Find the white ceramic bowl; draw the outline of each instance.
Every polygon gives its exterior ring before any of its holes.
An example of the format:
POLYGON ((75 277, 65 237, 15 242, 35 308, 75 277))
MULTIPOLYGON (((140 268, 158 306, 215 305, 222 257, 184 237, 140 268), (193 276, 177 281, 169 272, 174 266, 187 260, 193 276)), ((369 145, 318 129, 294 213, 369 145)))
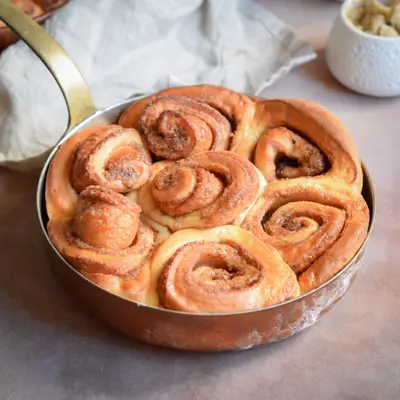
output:
POLYGON ((382 97, 391 97, 400 95, 400 37, 381 37, 362 32, 354 26, 347 16, 347 10, 354 5, 354 0, 346 0, 341 7, 340 13, 336 19, 328 38, 326 49, 326 60, 330 70, 337 80, 350 89, 366 95, 382 97))

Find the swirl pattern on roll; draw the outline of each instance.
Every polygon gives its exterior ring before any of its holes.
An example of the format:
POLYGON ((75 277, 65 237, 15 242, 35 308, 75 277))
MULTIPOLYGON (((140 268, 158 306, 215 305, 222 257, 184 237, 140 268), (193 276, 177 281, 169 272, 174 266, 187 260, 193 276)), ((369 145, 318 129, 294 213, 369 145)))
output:
POLYGON ((79 193, 89 186, 98 185, 120 193, 127 193, 142 186, 150 177, 151 167, 151 157, 138 132, 133 129, 125 129, 115 125, 87 128, 77 133, 62 145, 54 157, 49 168, 46 185, 46 201, 47 211, 50 218, 72 217, 76 209, 79 193))
POLYGON ((225 151, 210 151, 196 154, 178 162, 172 162, 164 161, 153 165, 153 177, 140 190, 137 200, 145 215, 149 218, 175 231, 186 228, 206 228, 233 223, 237 224, 241 222, 249 208, 254 204, 264 185, 263 177, 249 161, 238 155, 225 151))
POLYGON ((289 264, 299 277, 300 286, 303 293, 316 288, 330 279, 337 273, 351 260, 365 240, 369 224, 369 213, 367 205, 361 195, 341 184, 332 185, 317 183, 309 179, 305 179, 294 181, 278 181, 268 184, 262 195, 248 214, 241 226, 255 235, 264 243, 272 246, 280 252, 284 260, 289 264))
POLYGON ((333 179, 344 183, 360 191, 362 187, 362 173, 361 164, 356 147, 350 134, 341 122, 327 110, 317 104, 301 99, 272 99, 257 101, 251 130, 246 131, 234 137, 230 150, 242 155, 252 161, 263 174, 268 182, 281 179, 289 179, 307 177, 317 180, 333 179))
POLYGON ((165 308, 196 313, 219 313, 257 309, 282 302, 298 296, 299 289, 295 274, 283 261, 276 250, 269 246, 264 245, 250 233, 238 227, 232 226, 221 227, 201 230, 189 229, 173 233, 156 251, 151 263, 153 303, 160 302, 165 308))
POLYGON ((157 157, 172 160, 178 160, 192 155, 199 152, 211 150, 228 150, 232 137, 237 131, 246 130, 248 118, 251 114, 253 109, 253 103, 248 97, 223 88, 218 88, 211 85, 201 85, 179 88, 170 88, 134 103, 123 113, 119 121, 122 126, 139 129, 151 152, 157 157))
POLYGON ((154 244, 154 237, 152 229, 140 220, 140 207, 121 194, 98 186, 89 186, 80 193, 76 215, 71 218, 53 218, 48 223, 48 231, 51 241, 62 255, 85 276, 109 291, 140 301, 145 301, 150 281, 149 260, 154 244))
POLYGON ((157 156, 168 159, 181 159, 201 151, 205 151, 215 149, 228 149, 231 135, 231 127, 227 119, 216 110, 206 104, 186 97, 170 96, 160 97, 148 104, 141 119, 141 127, 147 144, 151 152, 157 156))

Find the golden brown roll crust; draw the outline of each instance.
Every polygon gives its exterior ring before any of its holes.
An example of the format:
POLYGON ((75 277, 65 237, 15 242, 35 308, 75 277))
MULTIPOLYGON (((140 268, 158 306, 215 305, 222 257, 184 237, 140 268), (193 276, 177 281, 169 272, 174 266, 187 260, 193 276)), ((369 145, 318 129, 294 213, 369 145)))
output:
POLYGON ((99 185, 113 190, 117 192, 126 193, 143 185, 150 178, 151 164, 151 157, 138 132, 133 129, 124 129, 117 125, 99 126, 87 128, 77 133, 62 145, 55 155, 50 165, 46 180, 46 202, 47 212, 50 218, 72 217, 76 209, 79 193, 90 185, 99 185))
POLYGON ((295 180, 276 181, 267 185, 263 194, 249 213, 241 226, 251 232, 263 242, 272 246, 280 252, 283 258, 299 276, 299 281, 302 293, 307 292, 319 286, 330 279, 346 265, 356 253, 365 240, 369 224, 369 210, 362 196, 344 185, 338 184, 331 186, 327 183, 320 183, 304 178, 295 180))
POLYGON ((159 300, 166 308, 197 313, 218 313, 251 310, 279 303, 300 295, 296 277, 288 265, 284 263, 276 250, 263 244, 251 234, 238 227, 232 226, 223 226, 217 228, 198 230, 192 229, 182 230, 173 234, 156 250, 151 264, 152 278, 150 301, 157 306, 159 300))
POLYGON ((231 140, 231 127, 228 120, 219 112, 205 103, 181 96, 165 96, 156 98, 155 100, 148 104, 140 120, 141 131, 143 132, 143 136, 153 154, 159 157, 176 160, 181 159, 196 153, 209 150, 223 150, 228 148, 231 140))
POLYGON ((153 176, 139 191, 137 200, 144 214, 149 218, 174 231, 187 228, 204 228, 213 227, 230 223, 240 223, 248 209, 254 204, 264 185, 263 179, 255 167, 246 159, 236 154, 225 151, 210 151, 197 154, 177 162, 163 161, 153 165, 153 176))
POLYGON ((166 89, 132 104, 124 111, 119 120, 121 126, 135 128, 141 133, 152 153, 159 157, 173 160, 182 159, 198 152, 210 150, 225 150, 229 148, 232 136, 237 133, 248 128, 248 122, 253 112, 253 102, 249 97, 224 88, 208 85, 198 85, 194 86, 180 87, 166 89))
POLYGON ((251 128, 234 137, 230 150, 242 155, 252 161, 261 170, 267 181, 285 178, 310 177, 318 180, 327 178, 343 182, 359 191, 362 187, 362 169, 357 149, 349 133, 342 123, 327 110, 315 103, 300 99, 273 99, 256 101, 255 113, 251 124, 251 128))
POLYGON ((80 193, 76 215, 71 218, 53 218, 48 223, 48 231, 51 241, 63 256, 86 277, 108 290, 121 295, 140 301, 145 301, 150 279, 149 261, 154 244, 154 237, 152 229, 140 220, 140 207, 124 196, 111 190, 96 186, 90 186, 80 193))

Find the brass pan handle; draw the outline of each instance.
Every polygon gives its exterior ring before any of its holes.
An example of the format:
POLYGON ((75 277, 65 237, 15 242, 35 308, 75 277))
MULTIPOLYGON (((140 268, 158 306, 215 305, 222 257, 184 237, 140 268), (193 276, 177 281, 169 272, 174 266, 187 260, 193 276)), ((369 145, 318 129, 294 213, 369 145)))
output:
POLYGON ((36 54, 43 62, 55 79, 62 92, 68 108, 69 117, 67 129, 63 136, 77 124, 95 112, 95 107, 89 90, 81 74, 64 49, 42 28, 9 0, 0 0, 0 19, 14 31, 36 54))

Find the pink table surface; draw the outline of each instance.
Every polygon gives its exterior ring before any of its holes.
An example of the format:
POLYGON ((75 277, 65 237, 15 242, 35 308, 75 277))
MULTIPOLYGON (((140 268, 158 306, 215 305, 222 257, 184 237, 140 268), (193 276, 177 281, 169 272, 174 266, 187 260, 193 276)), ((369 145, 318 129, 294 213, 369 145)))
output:
POLYGON ((188 399, 194 400, 213 399, 257 399, 392 400, 400 398, 400 202, 400 160, 398 153, 400 146, 400 99, 374 99, 351 93, 334 81, 327 70, 323 56, 324 44, 333 18, 339 7, 338 3, 321 0, 263 0, 272 11, 295 27, 303 38, 309 40, 321 56, 317 60, 292 72, 270 89, 269 96, 302 97, 319 102, 339 115, 352 131, 363 159, 372 174, 377 194, 378 209, 376 225, 363 268, 350 292, 341 303, 312 328, 280 343, 243 352, 216 354, 180 353, 139 344, 105 327, 84 314, 61 290, 48 268, 35 209, 35 192, 37 176, 0 170, 0 398, 9 400, 30 399, 94 399, 98 400, 121 399, 149 400, 188 399))

